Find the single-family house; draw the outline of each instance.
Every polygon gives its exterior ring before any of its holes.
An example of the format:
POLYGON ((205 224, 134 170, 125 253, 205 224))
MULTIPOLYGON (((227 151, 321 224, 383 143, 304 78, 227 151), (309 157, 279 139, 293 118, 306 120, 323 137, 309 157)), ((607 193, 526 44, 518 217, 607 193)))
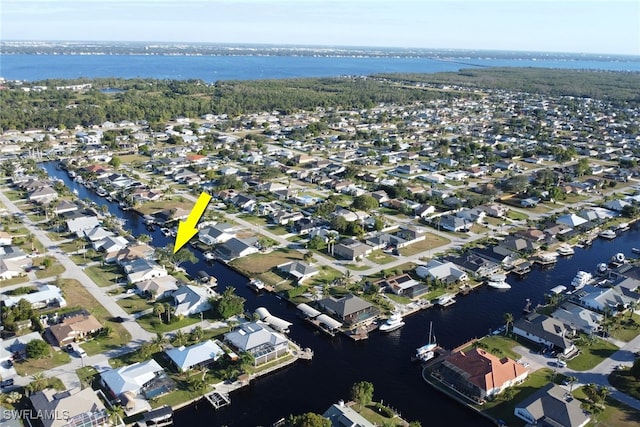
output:
POLYGON ((209 310, 211 306, 208 300, 216 294, 211 288, 205 286, 187 285, 181 285, 171 294, 172 296, 175 309, 174 315, 179 316, 188 316, 209 310))
POLYGON ((138 282, 168 275, 167 269, 153 261, 145 259, 138 258, 122 264, 129 283, 134 284, 138 282))
POLYGON ((192 345, 187 347, 183 346, 166 350, 165 353, 179 372, 184 372, 197 367, 206 367, 213 363, 225 354, 221 347, 212 340, 207 340, 200 343, 192 345))
POLYGON ((455 232, 466 231, 471 227, 471 223, 465 219, 450 214, 447 214, 431 219, 432 224, 434 224, 440 229, 448 231, 455 232))
POLYGON ((138 242, 115 252, 107 253, 105 257, 105 262, 110 263, 114 262, 122 266, 136 259, 140 259, 153 260, 155 256, 155 249, 145 243, 140 243, 138 242))
POLYGON ((513 333, 535 343, 540 344, 565 356, 569 356, 575 352, 576 348, 571 339, 571 337, 575 334, 575 330, 570 329, 562 322, 554 318, 543 315, 537 313, 533 313, 515 321, 512 329, 513 333))
POLYGON ((203 227, 198 233, 198 239, 203 243, 207 245, 214 245, 218 244, 223 243, 231 239, 236 237, 236 233, 232 224, 226 223, 219 223, 214 225, 203 227))
POLYGON ((178 282, 176 278, 170 275, 154 278, 142 281, 136 283, 137 292, 142 295, 148 296, 154 299, 162 299, 171 295, 172 292, 178 289, 178 282))
POLYGON ((13 238, 11 234, 5 231, 0 231, 0 246, 7 246, 12 244, 12 238, 13 238))
POLYGON ((85 229, 81 232, 88 241, 93 242, 99 241, 107 237, 116 235, 113 232, 99 225, 90 229, 85 229))
POLYGON ((75 234, 79 237, 84 237, 84 230, 90 230, 100 225, 99 219, 95 216, 91 215, 82 215, 72 218, 68 219, 66 222, 67 230, 70 232, 75 234))
POLYGON ((54 207, 53 212, 54 214, 59 215, 64 214, 62 213, 74 212, 78 210, 79 208, 78 204, 70 201, 64 200, 62 200, 54 207))
POLYGON ((77 315, 64 318, 60 323, 52 325, 48 328, 49 331, 54 340, 53 344, 61 347, 72 342, 82 340, 99 332, 104 327, 92 314, 79 314, 77 315))
POLYGON ((433 280, 438 280, 444 283, 450 284, 448 283, 462 282, 468 280, 468 276, 465 271, 464 271, 452 262, 443 262, 433 259, 424 266, 419 266, 415 269, 415 273, 421 278, 429 278, 433 280))
POLYGON ((64 414, 59 416, 44 416, 39 418, 39 422, 45 427, 93 426, 106 426, 115 425, 111 420, 106 408, 97 394, 91 387, 82 389, 76 388, 71 390, 61 391, 49 388, 33 393, 28 397, 35 413, 40 414, 64 414))
POLYGON ((5 307, 12 307, 18 303, 22 299, 24 299, 30 303, 33 309, 38 309, 45 308, 50 306, 55 307, 65 307, 67 303, 63 296, 60 288, 56 286, 47 284, 44 284, 37 287, 37 291, 26 294, 11 296, 5 296, 3 302, 5 307))
POLYGON ((322 415, 323 418, 327 418, 331 423, 331 427, 375 427, 375 425, 369 421, 349 406, 345 405, 343 401, 340 402, 329 407, 322 415))
POLYGON ((129 242, 127 239, 121 236, 108 236, 98 241, 94 241, 92 245, 94 249, 107 253, 111 253, 116 252, 128 246, 129 242))
POLYGON ((631 302, 636 300, 626 296, 618 290, 614 288, 605 288, 586 285, 571 296, 572 301, 589 309, 602 313, 606 311, 610 311, 614 314, 627 308, 631 302))
POLYGON ((114 369, 110 369, 100 374, 100 382, 108 392, 110 399, 119 399, 122 395, 127 394, 135 396, 141 394, 146 386, 153 382, 156 379, 165 375, 164 370, 153 358, 144 362, 140 362, 114 369))
POLYGON ((581 402, 573 397, 563 388, 553 383, 548 384, 537 390, 515 406, 514 415, 526 422, 530 426, 551 426, 574 427, 585 427, 590 421, 591 415, 581 407, 581 402))
POLYGON ((51 187, 47 185, 36 189, 31 192, 28 197, 28 200, 33 203, 43 204, 47 204, 52 202, 58 198, 57 192, 51 187))
POLYGON ((346 324, 353 325, 364 323, 373 319, 378 315, 378 309, 373 305, 367 301, 360 298, 352 294, 348 294, 340 298, 329 297, 319 300, 318 303, 324 310, 331 314, 335 314, 339 318, 346 324))
POLYGON ((231 260, 259 252, 257 245, 257 238, 253 237, 245 239, 241 239, 234 237, 216 247, 216 252, 223 260, 231 260))
POLYGON ((411 298, 416 298, 425 294, 428 292, 428 287, 422 283, 414 279, 407 274, 402 274, 402 275, 391 277, 377 281, 374 283, 382 288, 385 287, 396 295, 402 295, 411 298))
POLYGON ((346 239, 334 245, 333 250, 333 255, 339 258, 355 261, 364 257, 372 252, 373 248, 370 246, 353 239, 346 239))
POLYGON ((524 366, 507 357, 499 358, 488 352, 477 347, 467 352, 459 351, 448 355, 438 368, 439 375, 448 383, 452 385, 459 391, 479 401, 497 395, 509 387, 523 382, 528 377, 528 372, 524 366))
POLYGON ((550 316, 561 322, 569 328, 577 331, 581 331, 587 334, 593 334, 599 332, 604 318, 603 315, 578 305, 567 302, 556 309, 550 316))
POLYGON ((293 277, 299 284, 311 277, 319 273, 319 270, 313 266, 301 261, 292 261, 287 263, 281 264, 277 266, 278 270, 288 275, 293 277))
POLYGON ((260 322, 248 322, 241 325, 232 331, 224 334, 224 340, 238 350, 252 354, 254 358, 254 363, 256 366, 287 354, 288 352, 288 340, 281 334, 273 330, 265 324, 260 322))

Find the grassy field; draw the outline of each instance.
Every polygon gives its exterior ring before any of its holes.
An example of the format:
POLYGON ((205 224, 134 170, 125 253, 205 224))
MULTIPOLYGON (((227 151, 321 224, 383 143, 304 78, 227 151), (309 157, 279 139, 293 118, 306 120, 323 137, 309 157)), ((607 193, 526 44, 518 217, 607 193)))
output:
POLYGON ((133 294, 131 296, 117 300, 117 304, 123 308, 127 313, 131 314, 142 311, 152 308, 152 306, 146 298, 143 298, 138 295, 133 294))
POLYGON ((43 270, 37 270, 36 269, 35 274, 37 278, 42 279, 48 277, 56 276, 61 274, 64 273, 65 269, 60 263, 56 262, 54 262, 50 267, 43 270))
MULTIPOLYGON (((604 411, 588 424, 588 426, 615 427, 637 427, 640 423, 640 412, 637 411, 613 399, 607 398, 604 411)), ((584 392, 583 392, 581 388, 572 392, 573 396, 583 402, 587 402, 588 401, 584 392)))
POLYGON ((193 325, 200 322, 200 318, 190 317, 186 317, 178 321, 167 324, 163 322, 159 321, 158 317, 153 314, 147 314, 137 319, 138 323, 146 330, 152 332, 159 332, 164 333, 173 331, 183 327, 193 325))
POLYGON ((377 250, 375 251, 374 251, 366 257, 369 260, 377 264, 385 264, 394 261, 395 259, 394 257, 385 253, 381 250, 377 250))
POLYGON ((39 359, 29 359, 22 361, 15 361, 14 366, 16 371, 19 375, 24 376, 32 375, 38 372, 49 371, 56 367, 70 362, 70 356, 66 353, 62 351, 54 351, 53 348, 49 348, 50 352, 50 356, 39 359))
POLYGON ((114 265, 107 265, 103 266, 91 266, 84 269, 85 272, 98 286, 103 287, 110 286, 118 283, 118 280, 123 280, 123 277, 119 270, 118 266, 114 265))
POLYGON ((423 252, 432 250, 444 245, 450 243, 450 240, 444 237, 430 233, 427 233, 425 239, 400 249, 399 251, 402 256, 411 256, 423 252))
POLYGON ((520 212, 512 210, 509 210, 506 215, 508 219, 515 220, 525 220, 529 218, 527 214, 520 212))
POLYGON ((618 347, 611 343, 597 337, 593 343, 581 345, 579 347, 581 351, 580 355, 572 359, 567 361, 568 368, 578 371, 586 371, 596 366, 609 357, 618 350, 618 347))
POLYGON ((609 376, 609 382, 615 387, 622 392, 631 396, 637 399, 640 399, 640 381, 635 378, 631 373, 629 369, 625 369, 621 370, 616 370, 612 372, 609 376))
POLYGON ((269 223, 265 217, 259 217, 254 215, 246 214, 239 214, 237 217, 252 224, 259 226, 265 226, 269 223))
POLYGON ((288 249, 279 249, 266 254, 254 254, 231 261, 231 265, 249 276, 253 276, 268 271, 277 265, 296 260, 302 260, 303 254, 297 251, 288 249))
POLYGON ((622 341, 627 342, 632 340, 640 334, 640 315, 635 314, 630 318, 626 313, 620 316, 618 324, 619 324, 619 328, 614 328, 610 330, 610 334, 615 338, 622 341))
POLYGON ((137 209, 144 215, 151 214, 168 209, 181 208, 186 210, 190 210, 193 206, 193 202, 190 201, 180 196, 176 196, 170 199, 151 202, 145 203, 137 209))
POLYGON ((24 276, 20 276, 9 279, 4 280, 0 280, 0 288, 28 282, 29 281, 29 277, 25 274, 24 276))

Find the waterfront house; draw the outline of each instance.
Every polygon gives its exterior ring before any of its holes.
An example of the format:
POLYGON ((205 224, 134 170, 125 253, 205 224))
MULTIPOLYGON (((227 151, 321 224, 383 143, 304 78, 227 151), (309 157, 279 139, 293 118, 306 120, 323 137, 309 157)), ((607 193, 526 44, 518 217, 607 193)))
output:
POLYGON ((29 397, 30 403, 36 414, 49 414, 53 415, 58 414, 58 416, 43 416, 38 418, 43 427, 93 426, 109 426, 116 425, 111 421, 106 408, 96 393, 91 387, 81 389, 77 388, 60 392, 54 389, 49 388, 36 392, 29 397))
POLYGON ((52 202, 58 198, 57 192, 51 187, 47 185, 33 190, 28 196, 28 200, 33 203, 43 204, 47 204, 52 202))
POLYGON ((382 288, 385 288, 397 295, 402 295, 411 298, 416 298, 427 293, 429 289, 427 286, 416 280, 407 274, 402 274, 402 275, 391 277, 377 281, 374 283, 382 288))
POLYGON ((555 319, 561 322, 569 328, 589 334, 600 332, 603 319, 603 315, 600 314, 586 308, 567 302, 556 309, 551 315, 555 319))
POLYGON ((63 296, 61 289, 53 285, 44 284, 37 287, 37 291, 26 294, 11 296, 4 296, 3 303, 5 307, 12 307, 18 303, 22 299, 24 299, 30 303, 33 309, 39 309, 49 307, 57 307, 61 308, 66 306, 66 301, 63 296))
POLYGON ((144 295, 154 299, 163 299, 171 295, 172 292, 178 289, 177 280, 174 276, 166 276, 154 278, 136 283, 137 292, 142 295, 144 295))
POLYGON ((145 259, 138 258, 122 264, 129 283, 134 284, 138 282, 168 275, 168 273, 166 269, 155 262, 145 259))
POLYGON ((292 261, 287 263, 281 264, 277 266, 278 270, 288 275, 293 277, 297 282, 299 284, 311 277, 319 273, 318 269, 304 262, 300 261, 292 261))
POLYGON ((468 280, 467 274, 452 262, 443 262, 433 259, 424 266, 419 266, 415 269, 415 273, 421 278, 426 278, 428 277, 434 280, 439 280, 444 283, 449 284, 468 280))
POLYGON ((208 287, 191 285, 181 285, 171 294, 175 308, 174 316, 187 316, 203 312, 211 308, 209 301, 216 293, 208 287))
POLYGON ((602 313, 609 311, 614 314, 627 308, 631 302, 636 300, 626 296, 618 290, 614 288, 603 288, 590 285, 587 285, 574 293, 570 298, 574 302, 589 309, 602 313))
POLYGON ((224 334, 225 341, 238 350, 252 354, 254 358, 254 363, 256 366, 267 362, 288 353, 288 340, 281 334, 273 330, 268 326, 259 322, 249 322, 241 325, 232 331, 224 334))
POLYGON ((165 353, 171 361, 172 365, 176 368, 178 372, 184 372, 194 368, 207 367, 216 361, 226 353, 213 340, 208 340, 187 347, 183 346, 166 350, 165 353))
POLYGON ((488 352, 477 347, 467 352, 459 351, 448 355, 437 369, 438 373, 443 380, 460 392, 477 401, 481 401, 499 394, 507 388, 523 382, 528 377, 528 372, 524 366, 507 357, 499 358, 488 352))
POLYGON ((74 212, 78 210, 79 208, 78 204, 76 203, 65 200, 62 200, 54 207, 53 212, 54 214, 59 215, 69 212, 74 212))
POLYGON ((113 232, 101 226, 97 226, 90 229, 85 229, 81 232, 88 241, 93 242, 99 241, 107 237, 116 235, 113 232))
POLYGON ((329 419, 331 423, 331 427, 375 427, 375 425, 369 421, 349 406, 345 405, 344 401, 340 401, 336 404, 334 404, 325 411, 322 415, 322 417, 329 419))
POLYGON ((565 356, 570 356, 577 350, 571 339, 575 335, 575 330, 567 328, 564 323, 559 320, 536 313, 532 313, 526 317, 516 320, 513 325, 512 331, 514 334, 553 350, 565 356))
POLYGON ((452 262, 463 270, 477 278, 482 277, 486 277, 499 272, 500 268, 499 264, 483 257, 473 251, 466 252, 459 256, 447 256, 445 259, 452 262))
POLYGON ((62 347, 70 343, 82 340, 99 332, 104 327, 92 314, 79 314, 77 315, 64 318, 60 323, 50 326, 48 330, 54 340, 53 344, 62 347))
POLYGON ((228 261, 255 253, 259 252, 257 245, 257 238, 253 237, 245 239, 240 239, 235 237, 217 246, 216 253, 224 260, 228 261))
POLYGON ((109 263, 114 262, 122 266, 137 259, 141 259, 152 260, 155 255, 155 249, 152 247, 144 243, 135 243, 116 252, 107 253, 105 257, 105 262, 109 263))
POLYGON ((125 248, 130 243, 127 239, 121 236, 109 236, 100 240, 93 242, 94 249, 107 253, 113 253, 125 248))
POLYGON ((515 406, 514 415, 523 420, 529 425, 543 425, 570 427, 582 427, 587 425, 590 421, 590 414, 582 409, 580 400, 575 399, 563 388, 552 383, 549 383, 532 394, 515 406))
POLYGON ((79 237, 84 237, 84 232, 92 229, 100 225, 100 223, 97 217, 92 215, 80 215, 66 220, 67 229, 70 233, 74 233, 79 237))
POLYGON ((110 369, 100 374, 100 383, 105 389, 111 399, 118 399, 131 401, 131 397, 135 398, 143 392, 144 388, 148 387, 155 380, 165 376, 164 370, 153 358, 144 362, 140 362, 114 369, 110 369))
POLYGON ((346 324, 353 325, 373 320, 379 313, 378 309, 370 303, 352 294, 348 294, 340 298, 330 297, 322 299, 318 301, 319 306, 330 314, 334 314, 346 324))
POLYGON ((218 244, 223 243, 231 239, 236 237, 236 233, 233 228, 233 225, 228 223, 219 223, 214 225, 205 227, 198 231, 198 240, 207 245, 214 245, 218 244))

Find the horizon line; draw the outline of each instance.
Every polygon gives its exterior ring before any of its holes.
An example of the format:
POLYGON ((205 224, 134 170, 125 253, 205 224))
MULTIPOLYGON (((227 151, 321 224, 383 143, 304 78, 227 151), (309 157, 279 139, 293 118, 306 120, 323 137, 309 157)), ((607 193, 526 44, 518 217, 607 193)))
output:
MULTIPOLYGON (((640 58, 639 54, 621 53, 583 52, 528 50, 499 49, 493 48, 454 48, 379 46, 353 45, 333 45, 311 44, 279 43, 243 42, 177 41, 128 40, 81 40, 59 39, 5 39, 0 41, 0 45, 8 43, 75 43, 79 44, 88 43, 113 44, 123 43, 128 44, 156 44, 179 45, 213 45, 223 47, 234 47, 238 46, 249 47, 272 47, 295 48, 322 49, 330 48, 335 49, 391 50, 414 51, 465 52, 523 53, 534 54, 575 55, 621 57, 640 58)), ((0 51, 0 55, 6 53, 0 51)))

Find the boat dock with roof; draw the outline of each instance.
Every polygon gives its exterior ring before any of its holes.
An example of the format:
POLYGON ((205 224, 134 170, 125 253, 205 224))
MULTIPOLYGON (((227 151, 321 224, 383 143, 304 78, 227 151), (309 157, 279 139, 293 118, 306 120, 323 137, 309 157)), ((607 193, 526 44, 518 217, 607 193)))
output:
POLYGON ((297 304, 297 308, 305 319, 307 321, 329 335, 334 336, 342 326, 342 323, 319 311, 304 303, 297 304))
POLYGON ((217 391, 212 392, 203 396, 211 403, 211 404, 216 410, 231 404, 230 398, 228 394, 217 391))

